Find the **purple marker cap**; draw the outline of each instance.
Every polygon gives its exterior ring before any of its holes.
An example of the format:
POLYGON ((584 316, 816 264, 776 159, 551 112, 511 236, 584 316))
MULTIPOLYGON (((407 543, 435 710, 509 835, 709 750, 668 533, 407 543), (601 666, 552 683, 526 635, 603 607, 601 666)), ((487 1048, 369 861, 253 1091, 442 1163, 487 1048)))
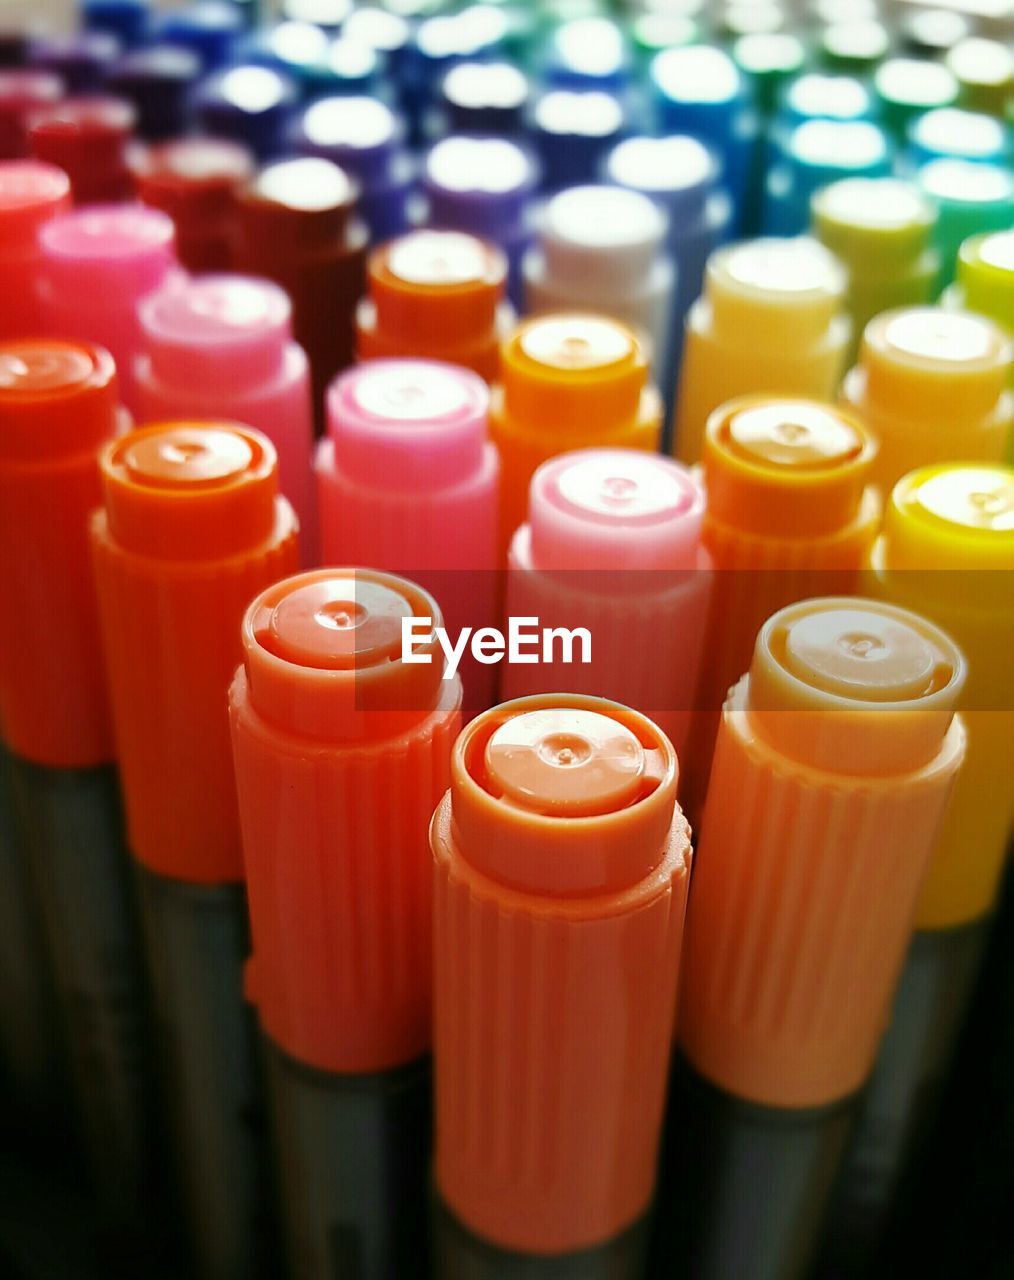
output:
POLYGON ((284 148, 285 133, 297 102, 296 87, 290 78, 271 68, 256 65, 244 64, 214 74, 199 86, 196 96, 196 111, 202 132, 246 143, 261 159, 279 154, 284 148))
POLYGON ((189 94, 201 71, 201 64, 197 55, 186 49, 168 45, 153 45, 128 52, 116 61, 108 73, 107 84, 110 89, 133 102, 138 112, 138 133, 143 138, 157 140, 186 132, 189 116, 189 94))
POLYGON ((101 85, 106 69, 120 51, 119 41, 111 33, 98 31, 85 31, 68 35, 54 35, 40 38, 32 43, 29 59, 32 66, 60 75, 71 94, 97 90, 101 85))
POLYGON ((429 222, 434 226, 466 231, 498 241, 513 234, 522 222, 526 207, 537 185, 538 171, 534 159, 518 145, 505 138, 459 136, 445 139, 432 148, 425 160, 423 184, 429 205, 429 222))
POLYGON ((380 100, 362 96, 342 96, 322 99, 308 107, 295 124, 293 142, 300 154, 328 159, 356 177, 364 187, 381 180, 388 174, 392 159, 404 144, 404 127, 401 119, 380 100))

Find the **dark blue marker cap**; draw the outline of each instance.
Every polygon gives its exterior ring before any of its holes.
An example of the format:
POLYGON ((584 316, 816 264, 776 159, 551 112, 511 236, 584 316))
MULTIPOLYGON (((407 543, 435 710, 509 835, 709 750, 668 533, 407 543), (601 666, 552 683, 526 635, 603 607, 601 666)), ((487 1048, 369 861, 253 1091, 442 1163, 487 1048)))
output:
POLYGON ((444 78, 441 90, 441 104, 448 131, 454 133, 493 134, 513 134, 521 131, 532 94, 532 87, 528 77, 511 62, 470 62, 461 63, 449 71, 444 78))
POLYGON ((553 190, 596 181, 604 155, 631 129, 625 105, 618 97, 599 90, 580 91, 556 89, 545 92, 536 99, 530 112, 528 132, 541 166, 543 187, 553 190))
POLYGON ((220 68, 229 61, 245 28, 244 16, 237 6, 221 0, 202 0, 199 3, 167 13, 156 22, 156 32, 161 41, 189 49, 200 58, 202 66, 207 70, 220 68))
POLYGON ((525 213, 538 184, 538 168, 533 156, 507 138, 456 136, 439 141, 429 152, 424 162, 422 183, 428 206, 428 223, 437 228, 464 231, 499 243, 517 236, 524 222, 525 213))
POLYGON ((115 35, 126 48, 142 43, 147 34, 149 15, 149 8, 146 0, 84 0, 82 7, 83 24, 86 29, 105 31, 115 35))
POLYGON ((623 32, 617 24, 605 17, 574 18, 558 26, 550 38, 543 65, 544 78, 548 84, 560 87, 583 89, 602 89, 617 93, 628 85, 632 72, 632 58, 623 32))
POLYGON ((128 51, 114 62, 107 75, 106 84, 110 90, 132 102, 138 113, 137 133, 147 140, 160 140, 184 133, 189 125, 191 92, 200 75, 201 65, 198 56, 192 51, 174 46, 157 44, 128 51))
POLYGON ((215 73, 198 86, 195 97, 196 116, 202 131, 208 134, 245 143, 261 159, 280 154, 284 148, 286 132, 297 104, 297 91, 290 78, 271 68, 252 64, 243 64, 215 73))

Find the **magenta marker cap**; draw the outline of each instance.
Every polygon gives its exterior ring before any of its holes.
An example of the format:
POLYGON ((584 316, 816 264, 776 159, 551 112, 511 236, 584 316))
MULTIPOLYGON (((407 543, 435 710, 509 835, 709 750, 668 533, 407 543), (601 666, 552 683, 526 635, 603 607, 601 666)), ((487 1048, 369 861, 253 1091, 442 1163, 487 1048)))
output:
POLYGON ((303 563, 315 563, 317 547, 315 486, 311 470, 312 422, 308 361, 303 350, 292 338, 290 299, 281 286, 262 278, 225 274, 202 276, 173 284, 146 297, 138 307, 143 349, 136 369, 138 413, 143 421, 202 420, 237 421, 263 432, 275 446, 279 464, 279 487, 298 515, 303 563))

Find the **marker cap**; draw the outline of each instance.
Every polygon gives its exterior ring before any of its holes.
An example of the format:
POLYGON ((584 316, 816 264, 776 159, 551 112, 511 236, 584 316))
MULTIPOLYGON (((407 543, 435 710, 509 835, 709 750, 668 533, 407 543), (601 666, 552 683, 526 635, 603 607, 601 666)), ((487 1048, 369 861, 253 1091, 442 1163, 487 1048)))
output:
POLYGON ((126 53, 109 69, 106 79, 107 87, 134 103, 138 116, 137 131, 144 138, 166 138, 185 132, 189 122, 191 90, 201 73, 201 63, 196 54, 173 45, 155 44, 126 53))
POLYGON ((0 159, 19 158, 29 154, 28 135, 28 118, 33 110, 56 102, 63 94, 63 84, 59 76, 45 70, 19 69, 0 69, 0 159))
POLYGON ((57 167, 32 160, 0 161, 0 256, 34 255, 37 233, 41 225, 56 215, 68 211, 70 204, 70 183, 65 173, 57 167))
POLYGON ((404 123, 384 102, 372 97, 350 95, 326 98, 311 104, 302 114, 295 129, 296 149, 304 154, 331 160, 368 187, 386 176, 396 154, 404 145, 404 123))
POLYGON ((674 240, 683 228, 695 223, 704 216, 708 198, 718 180, 720 165, 716 157, 698 140, 688 135, 670 135, 666 137, 633 137, 620 142, 608 155, 604 170, 605 179, 627 189, 641 192, 664 205, 668 213, 674 240))
POLYGON ((29 60, 32 66, 59 76, 69 92, 76 94, 97 89, 101 82, 105 69, 117 55, 121 46, 116 37, 110 33, 97 31, 81 31, 68 34, 51 34, 33 40, 29 52, 29 60))
POLYGON ((779 121, 790 127, 815 119, 844 121, 866 119, 874 114, 873 101, 869 88, 863 80, 849 75, 829 75, 809 71, 794 80, 784 89, 779 111, 779 121))
POLYGON ((403 618, 443 619, 431 596, 404 579, 370 570, 336 567, 284 579, 261 592, 248 608, 242 630, 244 661, 231 686, 230 707, 252 925, 253 952, 248 985, 267 1036, 297 1061, 331 1073, 373 1073, 421 1058, 430 1045, 431 888, 425 824, 447 780, 451 746, 460 725, 460 681, 442 679, 443 659, 435 635, 415 644, 432 662, 407 664, 401 660, 403 618), (295 832, 290 815, 300 814, 295 832))
MULTIPOLYGON (((1014 571, 1014 469, 997 465, 947 463, 912 471, 896 484, 885 509, 883 531, 884 567, 893 570, 962 570, 971 575, 981 571, 1014 571)), ((960 578, 940 574, 937 589, 952 586, 960 592, 960 578)), ((968 603, 963 593, 958 597, 968 603)))
POLYGON ((1014 219, 1014 178, 1007 164, 991 164, 960 159, 943 158, 927 162, 917 171, 916 182, 938 209, 936 238, 944 261, 945 278, 949 280, 960 244, 967 236, 989 230, 1007 230, 1014 219))
POLYGON ((125 159, 125 151, 137 124, 137 111, 126 99, 109 96, 68 98, 29 116, 29 136, 32 153, 38 159, 63 169, 70 177, 75 200, 78 204, 127 199, 133 194, 133 184, 125 159))
POLYGON ((236 140, 248 145, 260 158, 269 158, 281 150, 286 126, 296 106, 297 96, 295 85, 288 77, 270 68, 253 65, 239 65, 222 70, 205 79, 199 86, 195 96, 195 111, 203 132, 236 140))
POLYGON ((240 651, 240 620, 252 594, 296 567, 296 520, 288 503, 277 495, 277 465, 273 446, 259 432, 225 423, 200 422, 163 423, 138 429, 109 443, 100 454, 104 507, 92 519, 92 545, 132 853, 149 869, 174 879, 207 884, 238 881, 243 875, 225 696, 240 651))
POLYGON ((927 247, 935 219, 933 207, 915 185, 890 177, 874 178, 846 178, 818 190, 813 197, 811 207, 815 231, 822 243, 847 264, 852 272, 868 273, 873 269, 891 269, 902 258, 908 260, 918 257, 927 247))
POLYGON ((986 315, 1009 330, 1014 329, 1014 230, 988 233, 968 238, 962 243, 957 262, 957 283, 962 292, 963 303, 971 310, 986 315))
POLYGON ((424 162, 423 187, 428 201, 428 220, 436 227, 467 228, 475 234, 488 236, 494 240, 518 234, 537 183, 537 170, 534 159, 517 144, 503 137, 447 137, 431 149, 424 162))
POLYGON ((444 78, 441 90, 441 100, 450 131, 456 133, 504 134, 520 132, 532 92, 531 82, 521 69, 509 62, 464 62, 451 69, 444 78))
POLYGON ((648 1208, 654 1178, 689 867, 689 831, 675 803, 677 764, 670 742, 645 716, 603 699, 554 694, 509 702, 473 720, 454 745, 450 788, 434 814, 430 837, 435 863, 436 1176, 440 1192, 455 1215, 474 1233, 503 1247, 531 1254, 559 1254, 601 1243, 630 1225, 648 1208), (527 1156, 535 1141, 544 1156, 534 1164, 527 1156), (547 1184, 543 1159, 557 1171, 547 1184))
POLYGON ((308 250, 341 240, 347 231, 358 196, 358 185, 335 164, 319 158, 307 157, 279 162, 263 169, 255 179, 240 192, 243 233, 248 252, 274 255, 283 246, 308 250))
POLYGON ((127 205, 93 206, 52 219, 40 231, 39 241, 42 255, 41 275, 46 291, 58 304, 67 299, 96 296, 123 308, 161 284, 174 262, 174 231, 171 219, 157 210, 127 205))
POLYGON ((871 1070, 909 938, 918 892, 964 750, 965 730, 953 713, 966 675, 959 648, 937 626, 894 606, 845 597, 803 601, 777 612, 760 630, 749 674, 731 692, 725 707, 705 810, 687 936, 681 1015, 682 1049, 698 1072, 727 1092, 762 1105, 791 1109, 828 1105, 857 1091, 871 1070))
POLYGON ((955 103, 958 97, 958 85, 952 73, 941 63, 925 60, 896 57, 885 60, 873 73, 873 85, 887 124, 902 132, 910 120, 919 114, 955 103))
POLYGON ((958 81, 961 101, 968 109, 986 111, 1002 117, 1014 90, 1014 57, 1008 45, 1000 41, 970 36, 956 45, 947 54, 946 65, 958 81))
POLYGON ((116 433, 119 409, 114 365, 108 352, 88 345, 38 339, 0 345, 0 630, 4 636, 4 660, 0 691, 5 743, 13 752, 36 763, 57 768, 83 768, 108 762, 113 754, 86 532, 87 516, 100 499, 96 449, 116 433))
POLYGON ((916 118, 910 125, 908 131, 909 152, 917 165, 941 156, 1003 163, 1008 153, 1008 143, 1003 123, 988 115, 947 107, 930 111, 916 118))
POLYGON ((666 227, 664 216, 653 202, 638 192, 612 186, 582 186, 570 188, 554 196, 545 207, 540 218, 540 242, 549 278, 578 283, 592 297, 596 292, 629 291, 632 282, 646 277, 659 253, 665 237, 666 227))

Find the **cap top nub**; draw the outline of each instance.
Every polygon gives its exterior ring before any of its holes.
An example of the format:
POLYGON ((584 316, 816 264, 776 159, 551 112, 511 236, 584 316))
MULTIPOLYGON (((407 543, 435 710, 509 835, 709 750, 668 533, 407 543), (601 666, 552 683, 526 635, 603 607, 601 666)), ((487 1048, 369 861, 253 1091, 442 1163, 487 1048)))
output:
POLYGON ((635 341, 629 331, 608 319, 579 315, 552 316, 530 323, 521 334, 519 342, 522 351, 532 361, 550 368, 571 371, 605 368, 630 359, 635 353, 635 341))
POLYGON ((141 487, 160 491, 193 490, 228 486, 259 467, 262 461, 262 451, 254 437, 233 430, 208 426, 170 426, 159 432, 141 433, 127 437, 117 449, 115 461, 121 465, 132 482, 141 487))
POLYGON ((548 480, 559 502, 583 514, 603 518, 611 523, 652 523, 675 518, 693 509, 699 501, 699 491, 692 482, 674 467, 665 466, 662 459, 626 451, 613 451, 589 456, 573 455, 557 465, 549 464, 551 473, 548 480))
POLYGON ((795 471, 833 469, 860 456, 866 445, 853 426, 839 414, 808 402, 778 401, 749 407, 736 411, 726 422, 726 440, 731 452, 749 462, 766 467, 788 468, 795 471))
POLYGON ((432 363, 405 361, 385 361, 362 369, 354 378, 351 389, 352 398, 362 412, 379 420, 409 423, 453 419, 472 406, 472 382, 458 376, 458 370, 432 363))
POLYGON ((989 536, 1014 533, 1014 472, 1009 468, 948 465, 945 469, 916 472, 899 496, 899 503, 909 517, 972 532, 980 532, 989 536))

